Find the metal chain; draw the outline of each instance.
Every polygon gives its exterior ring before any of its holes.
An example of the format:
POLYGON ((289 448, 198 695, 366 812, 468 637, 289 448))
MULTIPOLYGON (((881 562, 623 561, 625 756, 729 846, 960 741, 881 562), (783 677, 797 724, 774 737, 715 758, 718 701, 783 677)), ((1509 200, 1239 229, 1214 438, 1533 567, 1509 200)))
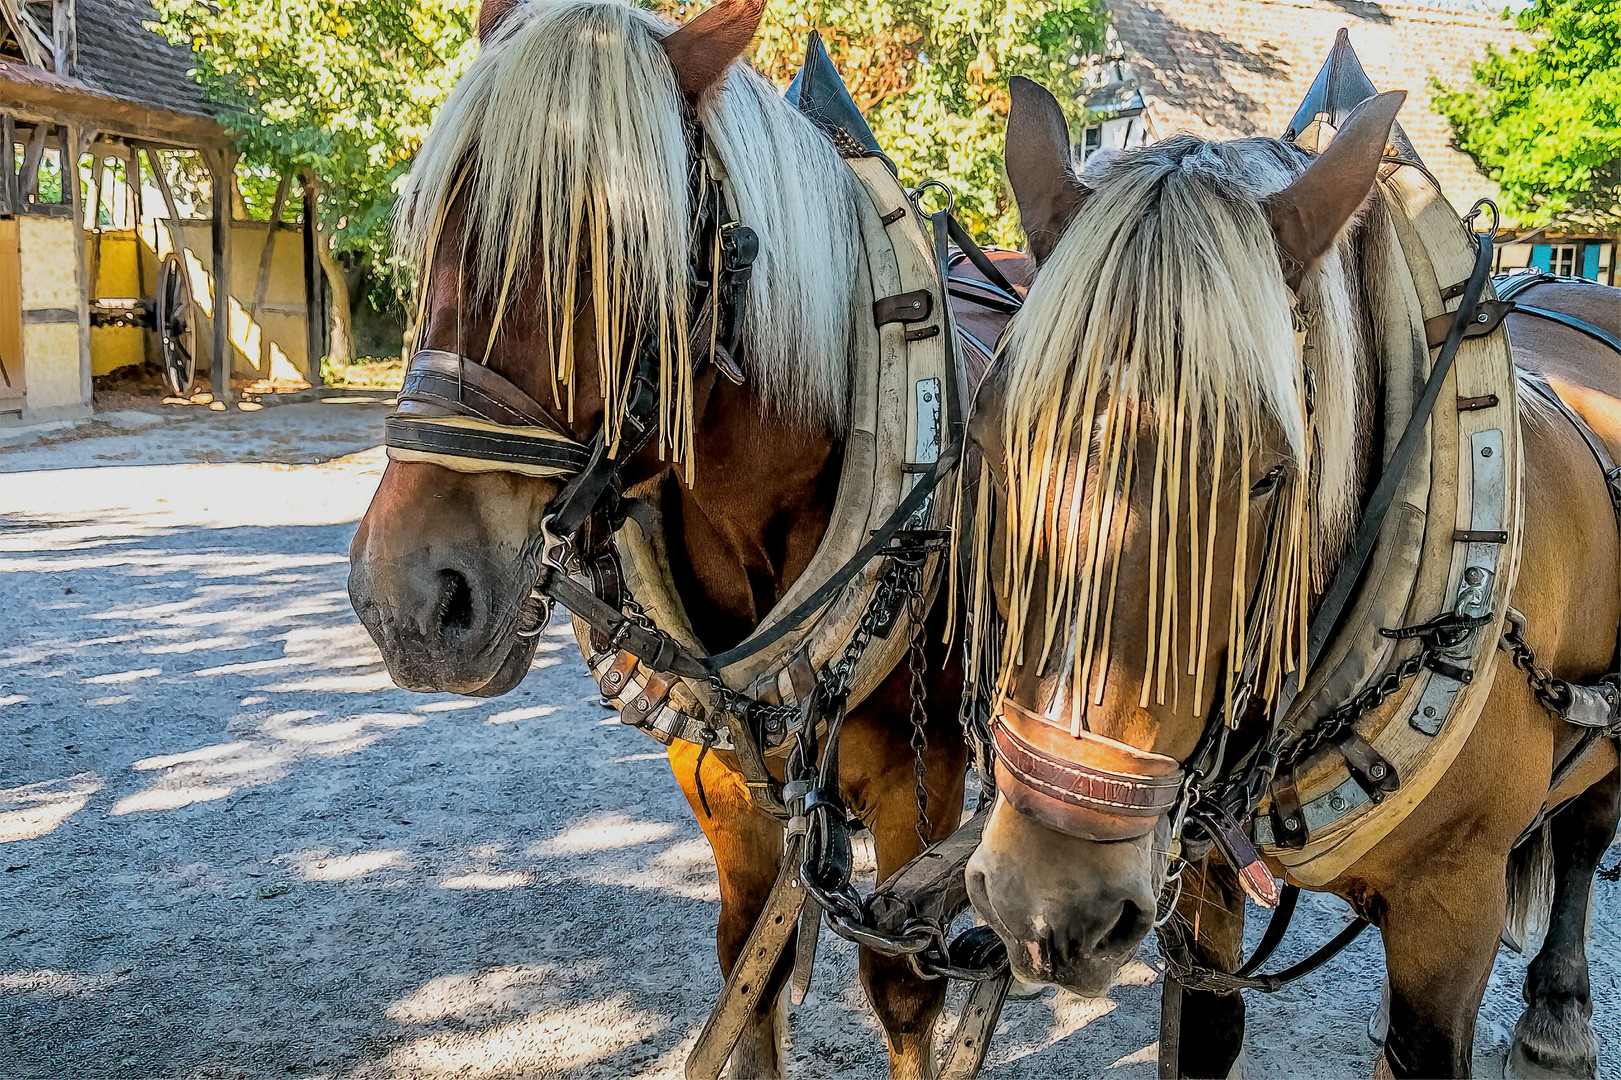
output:
MULTIPOLYGON (((979 927, 968 930, 954 942, 947 939, 948 928, 935 918, 908 918, 897 931, 885 930, 846 873, 841 880, 816 884, 820 876, 808 873, 801 876, 810 898, 824 910, 827 924, 838 935, 887 956, 906 956, 914 969, 925 978, 949 977, 975 981, 998 977, 1006 966, 1005 951, 988 946, 979 927)), ((927 746, 924 674, 926 670, 924 656, 926 603, 922 595, 923 555, 909 552, 894 554, 880 576, 875 594, 839 660, 827 669, 818 690, 836 700, 848 691, 858 662, 878 630, 889 623, 897 610, 906 609, 913 620, 909 641, 911 742, 919 813, 919 837, 927 847, 927 793, 923 763, 927 746)), ((816 767, 813 748, 790 758, 789 786, 814 783, 816 767)), ((823 827, 844 827, 830 820, 823 827)))
MULTIPOLYGON (((909 643, 911 746, 913 753, 914 784, 917 807, 916 831, 921 845, 926 848, 931 843, 928 813, 928 791, 926 781, 927 722, 926 701, 924 640, 926 635, 925 620, 925 604, 919 587, 913 587, 909 601, 913 625, 909 643)), ((921 578, 921 565, 915 573, 921 578)))
POLYGON ((1280 767, 1289 767, 1298 763, 1329 742, 1335 739, 1362 717, 1382 705, 1424 667, 1429 650, 1420 650, 1387 672, 1377 681, 1334 709, 1317 724, 1302 734, 1298 741, 1279 754, 1280 767))
POLYGON ((1506 615, 1502 644, 1509 653, 1512 665, 1524 673, 1531 690, 1538 703, 1557 718, 1563 719, 1564 712, 1572 703, 1567 683, 1553 676, 1549 670, 1537 664, 1535 652, 1524 639, 1525 619, 1519 612, 1510 608, 1506 615))

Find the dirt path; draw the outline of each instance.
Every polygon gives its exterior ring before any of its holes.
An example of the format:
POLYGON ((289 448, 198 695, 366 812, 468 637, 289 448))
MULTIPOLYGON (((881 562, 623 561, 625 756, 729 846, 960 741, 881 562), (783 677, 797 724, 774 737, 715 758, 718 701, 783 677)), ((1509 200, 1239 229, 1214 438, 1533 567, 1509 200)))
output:
MULTIPOLYGON (((139 417, 0 449, 0 974, 0 1077, 674 1077, 719 984, 711 948, 716 889, 705 846, 654 743, 622 728, 601 706, 569 639, 555 626, 527 683, 496 702, 414 695, 395 690, 347 605, 346 545, 382 466, 376 405, 312 404, 148 424, 139 417)), ((1048 993, 1010 1006, 988 1076, 1153 1077, 1158 995, 1148 955, 1104 1002, 1048 993)), ((1362 1029, 1376 1000, 1383 962, 1371 935, 1326 970, 1282 994, 1250 1000, 1249 1074, 1367 1076, 1373 1054, 1362 1029)), ((836 944, 795 1020, 791 1065, 796 1077, 881 1076, 883 1054, 853 978, 853 950, 836 944)), ((1592 952, 1601 1039, 1613 1045, 1621 1025, 1621 886, 1600 882, 1592 952)), ((1504 955, 1493 978, 1479 1036, 1481 1075, 1497 1068, 1519 1007, 1520 958, 1504 955)), ((1318 900, 1298 923, 1296 956, 1341 924, 1343 907, 1318 900)))

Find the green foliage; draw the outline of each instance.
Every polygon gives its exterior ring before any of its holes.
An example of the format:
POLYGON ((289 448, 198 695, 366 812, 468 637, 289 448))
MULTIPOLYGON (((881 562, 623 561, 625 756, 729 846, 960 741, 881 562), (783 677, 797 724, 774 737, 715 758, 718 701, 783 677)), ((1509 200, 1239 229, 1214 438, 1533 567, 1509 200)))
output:
POLYGON ((311 169, 322 182, 321 220, 334 250, 356 263, 383 266, 389 262, 388 233, 396 183, 406 171, 437 109, 473 53, 475 0, 155 0, 163 31, 174 41, 190 45, 198 55, 198 76, 212 98, 224 105, 224 123, 240 133, 243 198, 257 213, 268 213, 279 176, 289 170, 311 169))
MULTIPOLYGON (((445 96, 475 52, 475 0, 155 0, 166 34, 197 52, 199 78, 241 138, 243 198, 256 213, 268 213, 279 176, 289 169, 311 169, 322 180, 321 218, 334 249, 351 265, 389 266, 388 226, 396 188, 445 96)), ((771 78, 784 86, 802 61, 807 31, 819 29, 883 145, 910 181, 939 176, 955 188, 960 215, 972 231, 1007 243, 1018 237, 1004 190, 1000 164, 1009 76, 1022 73, 1043 82, 1064 98, 1072 98, 1079 62, 1101 42, 1102 16, 1097 0, 817 0, 798 6, 778 0, 769 7, 754 59, 771 78)), ((689 18, 708 4, 642 0, 678 19, 689 18)))
POLYGON ((1533 36, 1528 45, 1502 53, 1492 49, 1473 69, 1474 85, 1457 88, 1436 87, 1435 107, 1451 122, 1458 147, 1471 156, 1502 189, 1508 212, 1530 219, 1567 218, 1604 226, 1621 220, 1621 0, 1537 0, 1517 15, 1518 26, 1533 36))
MULTIPOLYGON (((1002 169, 1008 78, 1022 74, 1044 83, 1063 100, 1073 100, 1081 62, 1100 47, 1105 17, 1097 0, 813 0, 795 5, 770 3, 752 59, 771 78, 784 87, 803 61, 807 32, 818 30, 880 142, 909 183, 933 177, 947 181, 955 191, 959 217, 974 234, 1008 244, 1021 238, 1006 195, 1002 169)), ((693 17, 705 4, 661 1, 653 5, 678 20, 693 17)))

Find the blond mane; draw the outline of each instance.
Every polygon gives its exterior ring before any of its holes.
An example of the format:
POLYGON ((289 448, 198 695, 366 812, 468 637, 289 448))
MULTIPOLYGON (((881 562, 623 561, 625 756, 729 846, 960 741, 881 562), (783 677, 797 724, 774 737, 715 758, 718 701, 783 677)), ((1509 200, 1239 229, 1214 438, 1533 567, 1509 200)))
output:
MULTIPOLYGON (((1010 330, 1001 436, 1006 449, 1004 513, 998 515, 1008 605, 998 655, 975 658, 971 669, 999 660, 1002 693, 1016 667, 1043 669, 1056 655, 1071 678, 1070 723, 1078 731, 1087 702, 1102 700, 1131 492, 1138 490, 1134 537, 1149 550, 1146 640, 1140 705, 1202 702, 1207 656, 1224 648, 1229 687, 1259 674, 1264 694, 1300 662, 1309 600, 1348 532, 1358 498, 1359 376, 1368 344, 1359 289, 1345 241, 1302 284, 1298 305, 1285 282, 1261 201, 1304 171, 1305 155, 1273 139, 1216 143, 1180 137, 1111 159, 1037 278, 1010 330), (1292 465, 1273 497, 1282 501, 1264 551, 1249 551, 1250 450, 1264 438, 1283 447, 1292 465), (1230 573, 1236 599, 1223 625, 1211 625, 1211 582, 1230 573), (1212 537, 1224 517, 1237 525, 1238 544, 1232 565, 1219 564, 1212 537), (1246 610, 1248 570, 1261 572, 1256 610, 1246 610), (1041 628, 1039 657, 1021 654, 1030 627, 1041 628), (1178 688, 1183 674, 1196 677, 1192 695, 1178 688), (1180 596, 1191 597, 1191 611, 1177 611, 1180 596), (1085 490, 1059 496, 1084 479, 1085 490)), ((988 613, 989 529, 980 529, 971 610, 980 629, 988 613)))
MULTIPOLYGON (((502 313, 521 296, 534 292, 555 348, 558 381, 573 388, 571 320, 588 287, 598 332, 597 362, 613 432, 634 346, 647 329, 656 333, 662 357, 661 438, 675 460, 690 460, 692 441, 690 387, 688 265, 693 230, 683 98, 661 42, 674 25, 620 0, 522 0, 503 20, 440 111, 402 193, 396 234, 404 259, 421 268, 432 258, 448 206, 459 196, 465 207, 466 289, 478 300, 495 303, 496 323, 482 349, 494 342, 502 313)), ((851 175, 825 137, 746 64, 738 63, 721 89, 708 95, 698 118, 725 173, 724 190, 733 215, 758 233, 761 249, 742 317, 743 363, 768 406, 794 419, 840 426, 845 413, 859 234, 851 175)))

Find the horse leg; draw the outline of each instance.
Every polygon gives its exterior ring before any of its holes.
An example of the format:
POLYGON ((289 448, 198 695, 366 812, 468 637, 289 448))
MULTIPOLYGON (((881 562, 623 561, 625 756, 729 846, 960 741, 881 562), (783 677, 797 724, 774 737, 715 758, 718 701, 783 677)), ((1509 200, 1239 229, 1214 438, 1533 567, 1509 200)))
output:
MULTIPOLYGON (((1236 972, 1243 961, 1244 895, 1230 867, 1213 856, 1184 870, 1182 891, 1174 918, 1195 962, 1226 972, 1236 972)), ((1166 1063, 1175 1077, 1224 1078, 1234 1075, 1242 1048, 1246 1009, 1242 995, 1172 987, 1167 983, 1166 994, 1180 993, 1176 1038, 1177 1060, 1166 1063)))
MULTIPOLYGON (((754 807, 740 777, 711 753, 699 764, 699 747, 677 741, 668 748, 671 767, 713 850, 718 872, 721 910, 717 933, 717 948, 722 974, 728 978, 777 878, 782 852, 782 824, 754 807)), ((778 1006, 781 993, 791 972, 794 950, 791 939, 731 1056, 729 1073, 738 1080, 765 1080, 782 1077, 782 1055, 787 1029, 785 1011, 778 1006)))
MULTIPOLYGON (((934 1026, 945 999, 947 979, 921 979, 906 958, 883 956, 863 947, 860 953, 860 976, 869 1001, 886 1034, 891 1080, 929 1080, 935 1075, 934 1026)), ((883 761, 902 763, 880 772, 873 768, 866 782, 858 784, 853 803, 873 835, 879 881, 886 879, 921 851, 912 752, 890 732, 877 732, 865 725, 846 730, 844 766, 883 761), (883 740, 884 757, 875 756, 874 736, 883 740)), ((953 718, 951 727, 931 731, 924 760, 927 797, 927 830, 931 843, 946 838, 956 827, 961 817, 966 751, 953 718)))
POLYGON ((1394 1078, 1468 1077, 1470 1072, 1476 1018, 1496 953, 1506 913, 1505 861, 1483 856, 1463 861, 1451 874, 1417 877, 1404 881, 1402 889, 1383 893, 1371 902, 1356 903, 1358 910, 1373 910, 1383 935, 1390 987, 1390 1014, 1383 1059, 1394 1078))
POLYGON ((1586 951, 1587 924, 1594 872, 1600 856, 1615 838, 1621 790, 1621 773, 1617 771, 1570 802, 1552 819, 1554 894, 1546 939, 1528 970, 1524 991, 1528 1007, 1516 1026, 1506 1072, 1517 1078, 1594 1077, 1597 1071, 1596 1044, 1589 1022, 1593 1011, 1586 951))

